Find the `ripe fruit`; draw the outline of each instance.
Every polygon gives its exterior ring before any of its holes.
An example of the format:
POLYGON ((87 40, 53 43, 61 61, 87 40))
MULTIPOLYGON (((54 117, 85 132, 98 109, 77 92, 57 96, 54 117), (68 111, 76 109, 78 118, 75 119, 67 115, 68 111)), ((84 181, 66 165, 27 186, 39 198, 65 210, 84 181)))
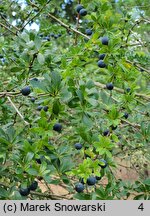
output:
POLYGON ((36 78, 32 78, 31 81, 39 81, 38 78, 34 77, 36 78))
POLYGON ((87 14, 87 13, 86 9, 82 9, 79 11, 79 15, 84 16, 88 15, 87 14))
POLYGON ((83 6, 80 4, 79 3, 76 7, 76 11, 79 13, 82 8, 83 10, 83 6))
POLYGON ((53 131, 54 130, 58 132, 61 132, 62 129, 62 125, 60 123, 56 123, 53 127, 53 131))
POLYGON ((97 180, 96 181, 96 177, 92 176, 90 176, 87 180, 87 184, 90 186, 95 185, 97 180))
POLYGON ((112 83, 108 83, 107 82, 106 87, 108 90, 113 90, 114 87, 112 83))
POLYGON ((30 101, 34 103, 36 99, 33 97, 29 100, 32 100, 30 101))
POLYGON ((77 150, 80 150, 82 148, 82 144, 78 143, 77 143, 74 145, 77 150))
POLYGON ((43 108, 43 106, 39 105, 37 108, 38 111, 41 111, 43 108))
POLYGON ((24 87, 21 91, 22 95, 27 96, 31 93, 31 90, 29 86, 24 87))
POLYGON ((48 110, 48 106, 44 106, 43 109, 46 113, 48 110))
POLYGON ((104 164, 100 164, 98 165, 102 168, 106 168, 108 164, 106 163, 108 162, 103 159, 100 159, 100 163, 101 162, 104 164))
POLYGON ((81 182, 84 186, 85 182, 84 184, 84 179, 82 177, 80 180, 80 184, 81 182))
POLYGON ((101 41, 103 45, 108 45, 109 40, 108 37, 102 37, 101 41))
POLYGON ((105 68, 106 66, 106 64, 101 60, 98 61, 98 66, 101 68, 105 68))
POLYGON ((117 128, 117 126, 112 125, 110 126, 112 130, 116 130, 117 128))
POLYGON ((30 189, 28 188, 20 188, 20 190, 19 191, 22 196, 26 196, 29 195, 30 191, 30 189))
POLYGON ((46 36, 42 38, 43 43, 45 41, 50 41, 50 37, 46 36))
POLYGON ((36 162, 39 164, 43 163, 42 162, 40 158, 35 160, 37 161, 36 162))
POLYGON ((110 133, 110 132, 107 128, 103 133, 104 136, 108 136, 110 133))
POLYGON ((36 190, 38 186, 38 182, 37 181, 33 181, 29 187, 28 186, 29 190, 35 191, 36 190))
POLYGON ((126 92, 128 93, 132 90, 130 88, 126 88, 126 92))
POLYGON ((83 192, 84 188, 84 185, 82 183, 78 183, 75 185, 75 189, 78 193, 83 192))
POLYGON ((95 177, 97 181, 101 180, 101 177, 97 176, 95 176, 95 177))
POLYGON ((103 60, 105 58, 105 54, 100 54, 99 56, 99 60, 103 60))
POLYGON ((129 114, 128 113, 124 113, 124 116, 123 116, 126 120, 128 118, 129 114))
POLYGON ((85 33, 87 33, 85 34, 89 36, 92 35, 92 30, 90 29, 86 29, 85 33))

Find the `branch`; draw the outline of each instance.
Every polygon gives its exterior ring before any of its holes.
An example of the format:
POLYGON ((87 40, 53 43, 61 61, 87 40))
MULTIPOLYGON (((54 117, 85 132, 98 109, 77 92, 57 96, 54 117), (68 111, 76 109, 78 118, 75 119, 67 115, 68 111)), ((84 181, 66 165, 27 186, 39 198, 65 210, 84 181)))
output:
MULTIPOLYGON (((72 31, 88 39, 90 39, 90 37, 89 37, 76 29, 73 28, 63 22, 50 13, 48 13, 48 16, 52 19, 58 23, 63 27, 67 29, 68 31, 72 31)), ((40 9, 38 6, 30 1, 30 3, 32 7, 37 7, 35 8, 40 9)))
POLYGON ((0 97, 11 96, 11 97, 17 95, 21 93, 19 92, 0 92, 0 97))
POLYGON ((47 194, 36 192, 34 191, 30 191, 31 196, 32 195, 35 195, 40 197, 44 197, 48 199, 49 198, 52 200, 59 200, 64 199, 68 200, 66 197, 66 196, 61 195, 47 194))
POLYGON ((140 24, 140 22, 144 21, 141 19, 142 20, 137 20, 134 25, 130 28, 126 39, 126 45, 128 41, 128 40, 132 30, 133 30, 136 25, 140 24))
MULTIPOLYGON (((150 100, 150 96, 138 93, 135 93, 135 96, 139 97, 143 97, 142 98, 149 101, 150 100)), ((98 88, 99 87, 103 89, 106 89, 106 85, 103 84, 99 82, 95 82, 95 84, 98 88)), ((124 94, 126 92, 124 90, 116 87, 114 87, 114 90, 117 92, 124 94)))
MULTIPOLYGON (((52 200, 59 200, 64 199, 68 200, 66 197, 66 196, 61 195, 47 194, 42 193, 33 191, 30 191, 31 196, 32 195, 35 195, 40 197, 44 197, 48 199, 49 198, 52 200)), ((2 182, 0 182, 0 186, 2 186, 6 188, 10 188, 10 186, 2 182)))
MULTIPOLYGON (((78 12, 77 17, 76 31, 77 29, 78 31, 79 25, 80 14, 78 12)), ((77 45, 77 41, 78 35, 76 32, 75 39, 75 45, 77 45)))
POLYGON ((138 124, 134 124, 126 120, 122 119, 121 118, 121 122, 127 123, 129 125, 135 128, 141 129, 140 128, 142 127, 138 124))
POLYGON ((20 30, 21 31, 32 21, 38 16, 45 7, 47 3, 38 11, 38 13, 37 14, 32 17, 32 18, 28 20, 20 30))
POLYGON ((9 96, 7 98, 13 107, 16 111, 17 113, 24 122, 26 125, 31 125, 26 121, 25 121, 23 116, 19 111, 15 105, 12 101, 9 96))
POLYGON ((6 29, 10 32, 15 35, 17 35, 17 32, 14 32, 9 28, 2 23, 0 23, 0 27, 1 26, 6 29))
POLYGON ((19 31, 19 29, 15 26, 9 23, 5 17, 0 13, 0 17, 1 16, 3 20, 5 20, 6 23, 10 26, 14 28, 15 28, 16 31, 19 31))
POLYGON ((67 29, 68 31, 72 31, 88 39, 90 39, 90 37, 89 37, 76 29, 75 29, 64 23, 60 20, 54 16, 52 14, 48 13, 48 16, 57 22, 63 27, 67 29))
POLYGON ((134 63, 136 67, 143 70, 144 71, 150 74, 150 71, 149 70, 138 65, 137 65, 136 61, 135 63, 130 62, 132 61, 127 60, 125 61, 133 65, 134 63))

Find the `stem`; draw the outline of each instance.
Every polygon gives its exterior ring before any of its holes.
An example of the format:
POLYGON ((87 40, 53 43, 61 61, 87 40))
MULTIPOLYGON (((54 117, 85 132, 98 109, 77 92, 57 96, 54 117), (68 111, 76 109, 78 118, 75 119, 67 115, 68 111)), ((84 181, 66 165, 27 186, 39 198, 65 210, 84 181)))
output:
MULTIPOLYGON (((135 61, 136 66, 135 64, 135 66, 140 69, 141 69, 150 74, 150 71, 149 70, 138 65, 137 64, 135 61)), ((128 63, 133 64, 131 61, 127 60, 126 60, 128 63)))
MULTIPOLYGON (((76 30, 78 30, 79 26, 79 21, 80 17, 79 12, 77 16, 77 21, 76 30)), ((75 45, 77 45, 77 41, 78 35, 76 32, 75 37, 75 45)))
POLYGON ((17 35, 17 32, 13 32, 10 28, 6 26, 2 23, 0 23, 0 27, 1 26, 6 29, 10 32, 15 35, 17 35))
POLYGON ((7 98, 13 107, 16 111, 17 113, 27 126, 28 125, 30 124, 26 121, 25 121, 23 116, 19 111, 15 105, 12 101, 9 96, 7 98))
MULTIPOLYGON (((141 94, 139 93, 135 93, 135 96, 139 97, 143 97, 142 98, 149 101, 150 100, 150 96, 148 95, 141 94)), ((103 84, 99 82, 95 82, 95 84, 98 88, 99 87, 103 89, 106 89, 106 85, 103 84)), ((115 90, 117 92, 124 94, 124 90, 116 87, 115 86, 113 90, 115 90)))

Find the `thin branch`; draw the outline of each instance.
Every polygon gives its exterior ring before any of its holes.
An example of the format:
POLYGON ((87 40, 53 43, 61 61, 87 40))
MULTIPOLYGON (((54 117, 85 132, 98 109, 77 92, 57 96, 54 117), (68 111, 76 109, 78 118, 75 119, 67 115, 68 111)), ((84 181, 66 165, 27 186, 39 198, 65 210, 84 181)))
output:
MULTIPOLYGON (((78 30, 79 26, 79 24, 80 14, 78 12, 77 19, 76 30, 78 30)), ((75 45, 77 45, 77 41, 78 35, 76 32, 75 37, 75 45)))
POLYGON ((47 5, 44 5, 39 11, 39 12, 26 22, 22 28, 19 30, 21 31, 32 21, 38 16, 45 7, 47 5))
POLYGON ((20 92, 0 92, 0 97, 10 96, 14 96, 20 94, 20 92))
MULTIPOLYGON (((48 16, 52 19, 58 23, 63 27, 67 29, 68 31, 72 31, 88 39, 90 39, 90 37, 89 37, 76 29, 75 29, 68 25, 63 22, 50 13, 48 13, 48 16)), ((30 1, 30 3, 32 7, 37 7, 35 8, 40 9, 38 6, 30 1)))
POLYGON ((9 96, 7 98, 13 107, 20 117, 24 122, 26 125, 31 125, 26 121, 25 121, 23 116, 19 111, 15 105, 12 101, 9 96))
POLYGON ((52 200, 59 200, 64 199, 68 200, 66 196, 61 195, 47 194, 37 192, 33 191, 30 191, 30 194, 35 195, 41 197, 50 198, 52 200))
MULTIPOLYGON (((150 96, 148 95, 141 94, 139 93, 135 93, 135 96, 139 97, 143 97, 142 98, 149 101, 150 100, 150 96)), ((106 85, 103 84, 99 82, 95 82, 95 84, 98 88, 99 87, 103 89, 106 89, 106 85)), ((123 94, 124 93, 126 92, 122 89, 115 87, 114 88, 115 91, 123 94)))
POLYGON ((135 63, 130 62, 132 61, 127 60, 125 61, 133 65, 134 63, 136 67, 150 74, 150 71, 147 69, 140 66, 135 62, 135 63))
POLYGON ((0 27, 1 26, 6 29, 10 32, 15 35, 17 35, 17 32, 13 32, 10 28, 6 26, 2 23, 0 23, 0 27))
POLYGON ((128 41, 128 40, 132 30, 137 26, 135 25, 139 25, 141 21, 142 22, 143 21, 142 18, 141 20, 137 20, 134 24, 129 30, 126 40, 126 45, 128 41))
POLYGON ((142 127, 138 124, 134 124, 126 120, 122 119, 121 120, 121 121, 135 128, 141 129, 140 128, 142 127))
POLYGON ((90 37, 89 37, 76 29, 75 29, 64 23, 60 20, 54 16, 52 14, 48 13, 48 16, 57 22, 63 27, 67 29, 68 31, 72 31, 88 39, 90 39, 90 37))
POLYGON ((0 13, 0 15, 5 22, 11 27, 12 27, 17 31, 19 31, 19 29, 15 26, 9 23, 5 17, 0 13))
MULTIPOLYGON (((35 195, 41 197, 49 198, 53 200, 60 199, 58 200, 64 199, 68 200, 67 196, 66 198, 67 194, 66 196, 61 195, 47 194, 42 193, 33 191, 30 191, 31 196, 32 195, 35 195)), ((11 187, 7 184, 0 182, 0 186, 2 186, 6 188, 10 188, 11 187)))

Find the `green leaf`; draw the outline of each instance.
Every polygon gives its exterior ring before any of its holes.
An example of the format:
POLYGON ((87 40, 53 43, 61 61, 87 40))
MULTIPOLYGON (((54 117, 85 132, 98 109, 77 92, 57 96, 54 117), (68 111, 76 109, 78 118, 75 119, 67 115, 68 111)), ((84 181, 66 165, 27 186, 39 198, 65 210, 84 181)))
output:
POLYGON ((43 65, 45 61, 45 58, 43 54, 39 53, 38 52, 37 59, 39 63, 39 64, 43 65))
POLYGON ((72 98, 72 93, 67 90, 69 89, 65 88, 62 88, 60 93, 61 101, 66 103, 67 102, 72 98))

